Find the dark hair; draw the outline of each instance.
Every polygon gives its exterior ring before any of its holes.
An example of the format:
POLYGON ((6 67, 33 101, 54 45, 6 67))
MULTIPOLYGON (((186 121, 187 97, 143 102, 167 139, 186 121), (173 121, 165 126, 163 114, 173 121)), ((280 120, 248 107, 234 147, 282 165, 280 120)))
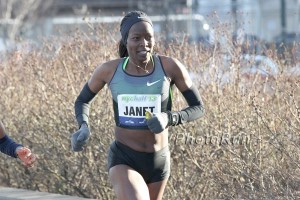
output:
POLYGON ((151 21, 148 17, 147 14, 141 11, 131 11, 124 16, 121 22, 120 27, 121 36, 122 36, 121 40, 119 43, 119 55, 121 58, 124 57, 128 56, 127 47, 126 49, 126 44, 128 36, 128 33, 131 27, 131 26, 140 21, 145 21, 152 25, 153 26, 152 22, 151 21))
POLYGON ((127 50, 127 48, 124 44, 122 40, 120 40, 118 46, 118 53, 120 57, 120 58, 127 57, 129 56, 127 50))

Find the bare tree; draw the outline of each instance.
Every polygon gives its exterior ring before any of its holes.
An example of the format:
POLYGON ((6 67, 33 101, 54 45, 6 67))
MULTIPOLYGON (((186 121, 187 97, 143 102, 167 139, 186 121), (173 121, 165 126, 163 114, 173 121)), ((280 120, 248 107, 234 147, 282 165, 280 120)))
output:
POLYGON ((50 7, 53 3, 53 0, 41 1, 43 0, 0 0, 0 38, 3 38, 4 42, 4 45, 7 45, 7 41, 15 41, 18 36, 25 32, 34 26, 42 16, 48 12, 50 7))

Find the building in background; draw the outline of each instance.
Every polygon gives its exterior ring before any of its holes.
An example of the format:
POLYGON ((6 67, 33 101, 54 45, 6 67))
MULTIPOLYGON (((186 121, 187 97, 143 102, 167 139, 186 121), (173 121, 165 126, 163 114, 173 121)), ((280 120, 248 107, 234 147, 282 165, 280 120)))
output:
POLYGON ((269 42, 275 40, 273 39, 284 33, 299 33, 300 23, 299 15, 300 1, 296 0, 221 0, 223 1, 215 0, 198 0, 199 3, 198 8, 198 12, 207 17, 208 22, 216 24, 217 19, 224 23, 232 23, 232 32, 236 32, 241 29, 246 34, 255 35, 260 38, 269 42), (217 13, 218 18, 212 16, 213 11, 217 13))
POLYGON ((93 0, 64 0, 60 1, 55 1, 52 7, 54 11, 52 14, 45 19, 46 23, 42 23, 42 29, 46 30, 45 34, 55 34, 57 29, 66 30, 75 26, 84 26, 88 23, 95 25, 100 24, 104 26, 114 25, 118 26, 124 14, 125 13, 132 10, 140 10, 144 11, 149 15, 153 22, 155 31, 159 37, 168 41, 176 39, 180 40, 184 37, 188 38, 191 41, 195 41, 204 36, 208 37, 209 33, 209 26, 205 19, 205 17, 198 13, 196 3, 198 1, 174 0, 130 0, 126 1, 122 0, 112 0, 108 1, 100 0, 97 1, 93 0))
POLYGON ((24 1, 22 6, 18 0, 0 1, 1 5, 0 11, 0 32, 0 41, 13 40, 19 37, 27 38, 34 40, 40 37, 55 35, 65 31, 70 32, 71 28, 78 27, 83 30, 88 29, 89 25, 105 24, 109 25, 119 24, 121 18, 125 12, 132 10, 141 10, 146 12, 151 17, 154 22, 154 28, 158 35, 167 40, 178 38, 187 37, 191 41, 197 41, 201 42, 208 39, 212 42, 215 38, 216 28, 220 25, 228 25, 226 30, 239 38, 244 35, 249 35, 253 38, 258 38, 268 42, 288 40, 285 38, 297 38, 299 30, 299 11, 300 5, 299 0, 193 0, 90 0, 47 0, 47 4, 42 0, 29 1, 34 3, 30 6, 24 1), (13 4, 17 11, 12 10, 10 14, 4 11, 6 6, 2 6, 2 2, 13 4), (26 17, 20 18, 18 8, 25 6, 28 11, 26 17), (11 18, 4 18, 7 16, 11 16, 11 18), (23 23, 22 27, 19 22, 23 23))
POLYGON ((232 28, 233 33, 242 30, 245 34, 254 35, 262 39, 270 42, 283 33, 298 33, 300 26, 299 10, 300 8, 300 1, 296 0, 207 0, 120 0, 54 0, 53 8, 55 15, 54 17, 65 16, 72 17, 76 16, 80 17, 90 15, 95 17, 95 21, 108 21, 106 17, 115 16, 120 16, 125 12, 132 10, 142 10, 151 15, 160 16, 164 16, 165 24, 159 27, 159 32, 163 29, 176 32, 183 30, 187 32, 194 40, 200 34, 205 34, 205 32, 197 30, 197 28, 204 28, 194 23, 198 17, 193 17, 193 15, 203 16, 204 24, 209 21, 209 25, 216 24, 216 20, 220 20, 221 23, 230 23, 232 28), (190 22, 186 16, 184 21, 177 20, 177 25, 173 24, 168 26, 168 15, 174 16, 178 14, 190 15, 190 22), (211 15, 215 12, 218 18, 211 15))

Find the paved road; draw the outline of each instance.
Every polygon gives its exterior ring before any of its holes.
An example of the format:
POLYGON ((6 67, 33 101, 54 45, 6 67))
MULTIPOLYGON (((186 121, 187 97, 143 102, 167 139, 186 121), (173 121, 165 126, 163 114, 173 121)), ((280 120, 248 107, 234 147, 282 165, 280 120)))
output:
POLYGON ((22 189, 10 188, 4 187, 0 187, 0 200, 87 200, 87 198, 76 197, 72 196, 65 195, 55 194, 44 192, 33 191, 22 189))

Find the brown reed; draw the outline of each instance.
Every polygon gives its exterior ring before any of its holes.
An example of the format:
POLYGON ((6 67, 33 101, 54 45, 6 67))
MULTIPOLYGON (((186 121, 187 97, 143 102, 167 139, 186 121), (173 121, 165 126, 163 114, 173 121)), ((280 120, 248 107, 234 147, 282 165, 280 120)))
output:
MULTIPOLYGON (((157 40, 156 48, 160 54, 166 54, 180 60, 194 76, 194 83, 199 89, 206 107, 206 113, 203 118, 192 123, 170 128, 170 143, 172 162, 172 173, 163 199, 300 199, 300 138, 299 77, 288 76, 283 72, 291 66, 284 65, 276 55, 275 49, 267 48, 265 50, 279 66, 280 73, 270 79, 261 79, 256 76, 244 78, 238 72, 242 66, 238 61, 241 54, 241 48, 230 41, 226 48, 216 44, 208 48, 183 41, 166 44, 157 40), (229 83, 221 85, 218 78, 214 79, 224 63, 222 55, 231 53, 230 69, 233 79, 229 83)), ((34 169, 26 169, 18 162, 2 154, 0 164, 0 185, 85 197, 103 199, 114 199, 114 194, 108 180, 106 165, 107 151, 113 139, 114 123, 110 93, 106 88, 99 93, 92 105, 90 120, 92 136, 86 149, 79 153, 71 152, 69 136, 78 129, 74 115, 74 102, 81 89, 97 65, 117 57, 116 29, 106 29, 100 26, 85 32, 77 31, 62 38, 48 38, 40 48, 28 52, 18 51, 11 52, 0 64, 0 113, 9 135, 19 142, 31 148, 39 157, 34 169)), ((186 106, 180 93, 175 90, 174 111, 186 106)))

